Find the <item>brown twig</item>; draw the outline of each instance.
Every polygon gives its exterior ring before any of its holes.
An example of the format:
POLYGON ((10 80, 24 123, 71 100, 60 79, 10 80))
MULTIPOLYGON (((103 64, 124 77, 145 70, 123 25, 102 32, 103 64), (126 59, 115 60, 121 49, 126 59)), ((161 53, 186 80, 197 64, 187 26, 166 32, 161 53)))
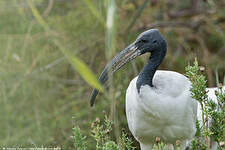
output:
POLYGON ((205 23, 203 21, 189 22, 175 21, 171 22, 173 21, 161 21, 163 22, 158 22, 151 24, 144 25, 140 28, 142 29, 146 29, 158 27, 163 27, 161 28, 168 27, 173 27, 184 28, 188 28, 197 29, 202 25, 205 23))
POLYGON ((133 18, 129 25, 125 31, 126 34, 129 35, 129 33, 132 28, 136 22, 137 20, 141 15, 145 7, 147 6, 148 0, 145 0, 142 5, 141 5, 137 11, 137 12, 133 18))
POLYGON ((49 0, 48 6, 47 7, 43 13, 43 17, 47 17, 51 11, 53 7, 54 3, 54 0, 49 0))
POLYGON ((195 16, 200 14, 209 13, 207 11, 198 9, 189 9, 187 10, 178 11, 170 12, 169 11, 168 16, 171 18, 175 18, 186 17, 190 17, 195 16))
POLYGON ((178 11, 168 12, 168 17, 173 18, 185 17, 189 17, 197 15, 204 13, 206 13, 206 11, 201 9, 198 9, 198 0, 191 0, 191 8, 189 9, 184 10, 180 11, 178 11))
POLYGON ((209 50, 206 45, 204 41, 201 37, 198 37, 196 38, 200 45, 203 50, 203 58, 204 64, 205 64, 207 68, 207 72, 209 84, 209 86, 213 86, 213 73, 210 67, 209 68, 210 56, 211 55, 209 50))
POLYGON ((204 40, 202 39, 200 35, 196 34, 193 36, 191 36, 188 38, 196 40, 199 44, 201 48, 203 51, 203 55, 202 59, 204 64, 206 65, 207 69, 206 71, 208 76, 209 86, 213 86, 213 81, 214 81, 212 69, 209 67, 210 61, 210 57, 211 55, 209 50, 206 45, 204 40))

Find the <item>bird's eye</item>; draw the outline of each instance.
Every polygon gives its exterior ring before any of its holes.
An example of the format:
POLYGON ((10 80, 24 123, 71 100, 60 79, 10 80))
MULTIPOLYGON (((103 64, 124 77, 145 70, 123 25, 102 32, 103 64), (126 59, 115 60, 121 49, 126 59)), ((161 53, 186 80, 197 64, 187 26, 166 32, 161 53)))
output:
POLYGON ((157 40, 154 40, 153 43, 157 43, 157 40))
POLYGON ((141 39, 140 42, 145 43, 147 43, 149 41, 145 39, 141 39))

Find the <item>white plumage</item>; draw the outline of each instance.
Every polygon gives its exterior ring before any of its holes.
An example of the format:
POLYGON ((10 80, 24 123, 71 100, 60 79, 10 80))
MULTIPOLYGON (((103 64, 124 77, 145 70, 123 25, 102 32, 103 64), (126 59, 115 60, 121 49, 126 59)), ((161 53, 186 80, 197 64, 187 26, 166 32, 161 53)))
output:
MULTIPOLYGON (((181 140, 181 149, 185 149, 189 141, 194 137, 196 130, 195 124, 197 119, 202 123, 201 113, 202 113, 200 105, 197 101, 191 98, 190 87, 191 89, 191 84, 188 78, 183 75, 176 72, 170 71, 166 71, 158 70, 155 74, 153 79, 153 83, 156 87, 151 87, 147 85, 140 88, 140 93, 137 92, 136 83, 137 77, 133 79, 130 83, 126 93, 126 114, 129 128, 131 132, 137 141, 139 141, 142 150, 151 150, 154 143, 155 143, 156 137, 158 137, 167 144, 173 144, 175 147, 176 140, 181 140)), ((217 104, 215 93, 216 88, 207 88, 209 98, 213 100, 217 104)), ((212 141, 211 149, 216 150, 217 146, 217 143, 212 141)), ((170 146, 171 150, 174 148, 170 146)), ((223 88, 225 91, 225 86, 223 88)))
MULTIPOLYGON (((138 76, 131 81, 126 94, 126 112, 129 128, 133 135, 139 142, 142 150, 151 150, 156 138, 158 137, 172 149, 178 139, 181 143, 181 150, 185 149, 188 142, 194 137, 196 130, 195 122, 196 124, 198 105, 197 101, 192 98, 190 90, 191 86, 191 83, 188 78, 178 72, 157 70, 158 67, 162 62, 166 54, 167 48, 165 40, 157 29, 151 29, 140 34, 136 40, 117 55, 108 63, 99 77, 99 81, 103 84, 108 80, 108 75, 115 72, 131 60, 146 53, 152 53, 148 61, 141 71, 138 76)), ((98 93, 98 89, 93 89, 90 100, 92 107, 98 93)), ((215 100, 214 89, 209 89, 209 97, 215 100)), ((202 114, 199 109, 198 114, 202 114)))
POLYGON ((195 125, 197 112, 197 101, 191 98, 190 92, 190 88, 191 84, 187 78, 181 74, 171 71, 156 71, 153 80, 154 88, 147 85, 141 87, 140 93, 137 92, 136 83, 137 77, 132 80, 127 90, 126 97, 126 112, 128 124, 130 130, 134 136, 139 142, 142 150, 151 150, 153 145, 155 142, 156 137, 160 137, 165 143, 171 144, 175 144, 176 140, 180 140, 182 148, 183 150, 186 146, 186 142, 191 139, 194 135, 196 131, 195 125))

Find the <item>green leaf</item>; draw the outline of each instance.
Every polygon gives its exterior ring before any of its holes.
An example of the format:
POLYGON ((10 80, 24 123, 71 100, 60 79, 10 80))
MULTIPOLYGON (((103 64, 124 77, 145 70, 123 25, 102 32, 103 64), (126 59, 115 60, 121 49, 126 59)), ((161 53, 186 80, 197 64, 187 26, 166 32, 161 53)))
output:
POLYGON ((225 75, 224 78, 223 85, 225 85, 225 75))
POLYGON ((27 0, 27 2, 29 6, 30 7, 33 14, 35 18, 38 22, 44 29, 48 29, 49 30, 48 26, 40 14, 35 6, 34 7, 33 0, 27 0))
POLYGON ((219 83, 219 78, 218 71, 217 67, 215 71, 216 79, 216 84, 218 87, 219 83))
POLYGON ((97 89, 101 92, 103 91, 103 89, 101 85, 98 81, 94 74, 92 72, 84 62, 77 57, 76 56, 72 56, 72 54, 68 53, 70 52, 62 49, 61 50, 66 57, 70 63, 77 71, 78 72, 79 72, 83 79, 92 86, 97 89))
POLYGON ((86 143, 87 145, 86 141, 86 137, 82 135, 81 131, 79 127, 74 127, 73 130, 73 137, 72 135, 73 143, 74 145, 77 150, 87 150, 87 148, 86 143))
MULTIPOLYGON (((60 41, 59 41, 55 38, 53 36, 51 40, 56 44, 54 45, 58 46, 61 51, 69 61, 72 65, 82 77, 86 82, 92 86, 97 89, 101 92, 103 91, 103 89, 101 85, 98 81, 97 79, 92 72, 87 66, 84 62, 77 57, 70 54, 69 51, 66 51, 63 45, 60 44, 60 41)), ((40 14, 37 9, 33 4, 33 1, 31 0, 27 0, 27 2, 30 7, 35 18, 40 25, 44 28, 46 32, 52 33, 52 32, 45 21, 44 20, 40 14)))
POLYGON ((119 148, 115 142, 113 141, 107 141, 109 142, 105 143, 104 147, 103 145, 103 150, 119 150, 119 148))

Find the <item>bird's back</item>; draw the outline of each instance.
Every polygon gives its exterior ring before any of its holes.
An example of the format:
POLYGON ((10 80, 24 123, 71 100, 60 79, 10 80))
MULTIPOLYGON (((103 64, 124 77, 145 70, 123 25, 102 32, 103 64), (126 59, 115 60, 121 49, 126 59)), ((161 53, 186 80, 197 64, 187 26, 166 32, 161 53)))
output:
POLYGON ((141 87, 140 93, 137 92, 136 83, 137 77, 132 80, 127 90, 126 97, 126 109, 127 117, 129 128, 136 139, 140 142, 153 142, 156 137, 160 137, 166 143, 174 143, 177 139, 183 140, 191 138, 195 133, 195 122, 197 111, 197 102, 192 99, 189 91, 191 84, 188 79, 184 76, 178 73, 170 71, 157 71, 154 76, 153 81, 154 88, 147 85, 141 87))

